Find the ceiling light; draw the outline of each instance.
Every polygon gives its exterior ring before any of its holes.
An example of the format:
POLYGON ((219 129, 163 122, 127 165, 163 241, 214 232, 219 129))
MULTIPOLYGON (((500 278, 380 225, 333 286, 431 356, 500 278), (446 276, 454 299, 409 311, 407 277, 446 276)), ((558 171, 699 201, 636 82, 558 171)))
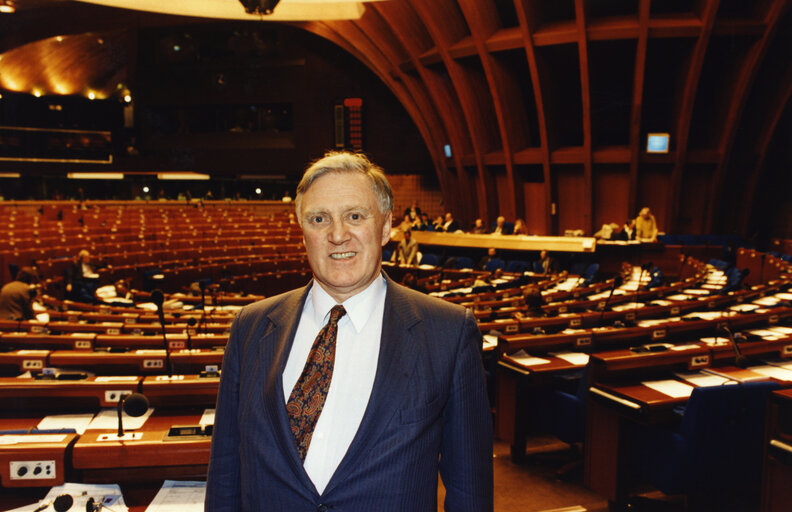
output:
POLYGON ((120 180, 124 178, 124 173, 100 172, 74 172, 72 173, 67 173, 67 178, 72 179, 84 179, 107 180, 120 180))
POLYGON ((157 176, 159 180, 209 180, 210 178, 209 174, 205 174, 190 172, 167 172, 165 173, 158 173, 157 176))
POLYGON ((0 13, 14 13, 16 9, 14 4, 16 3, 11 0, 0 0, 0 13))

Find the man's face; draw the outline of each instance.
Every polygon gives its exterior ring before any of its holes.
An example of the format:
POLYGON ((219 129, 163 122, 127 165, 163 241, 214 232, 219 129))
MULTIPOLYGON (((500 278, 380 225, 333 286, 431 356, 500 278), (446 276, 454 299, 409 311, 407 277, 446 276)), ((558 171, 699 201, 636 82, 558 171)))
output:
POLYGON ((446 213, 445 217, 445 221, 448 222, 452 220, 452 218, 453 218, 451 213, 446 213))
POLYGON ((505 222, 505 218, 501 216, 498 216, 496 220, 497 226, 503 226, 504 222, 505 222))
POLYGON ((350 172, 330 173, 319 177, 303 195, 300 214, 302 219, 303 237, 310 265, 316 280, 339 303, 365 289, 379 274, 381 266, 381 248, 389 241, 391 213, 381 214, 376 196, 368 179, 364 175, 350 172))

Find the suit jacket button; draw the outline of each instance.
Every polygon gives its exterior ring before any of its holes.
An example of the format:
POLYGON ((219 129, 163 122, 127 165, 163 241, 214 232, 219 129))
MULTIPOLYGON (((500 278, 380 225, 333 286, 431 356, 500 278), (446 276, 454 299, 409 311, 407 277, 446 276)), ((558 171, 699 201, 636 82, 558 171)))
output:
POLYGON ((326 505, 322 504, 319 504, 317 508, 317 512, 326 512, 328 511, 328 507, 326 505))

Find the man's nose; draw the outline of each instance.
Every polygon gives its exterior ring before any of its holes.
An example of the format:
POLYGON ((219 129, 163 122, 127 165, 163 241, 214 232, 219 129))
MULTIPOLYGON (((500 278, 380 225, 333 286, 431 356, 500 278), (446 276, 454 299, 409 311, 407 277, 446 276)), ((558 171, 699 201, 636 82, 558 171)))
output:
POLYGON ((336 222, 332 224, 329 233, 329 240, 331 243, 339 245, 345 242, 349 239, 349 232, 347 227, 344 222, 336 222))

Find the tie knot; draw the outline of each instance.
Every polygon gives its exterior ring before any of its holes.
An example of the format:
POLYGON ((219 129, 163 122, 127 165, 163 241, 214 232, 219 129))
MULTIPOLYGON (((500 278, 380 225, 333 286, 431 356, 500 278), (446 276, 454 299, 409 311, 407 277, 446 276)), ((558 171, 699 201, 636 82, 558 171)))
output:
POLYGON ((340 318, 344 316, 347 313, 342 305, 335 305, 331 310, 329 323, 333 324, 337 324, 340 318))

